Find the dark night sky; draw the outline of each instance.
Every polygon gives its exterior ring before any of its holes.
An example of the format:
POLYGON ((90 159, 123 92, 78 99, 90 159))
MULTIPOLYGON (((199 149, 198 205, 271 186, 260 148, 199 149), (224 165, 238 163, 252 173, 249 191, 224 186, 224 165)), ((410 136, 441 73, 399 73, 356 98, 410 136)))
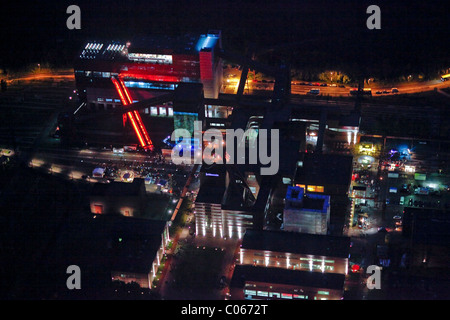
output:
POLYGON ((0 63, 9 66, 20 66, 27 63, 49 61, 53 64, 70 64, 80 46, 88 38, 129 38, 135 34, 162 34, 203 33, 210 29, 222 29, 225 48, 242 52, 250 41, 258 48, 270 47, 274 45, 311 39, 315 41, 292 52, 304 58, 297 64, 301 67, 313 60, 317 65, 334 67, 359 60, 372 64, 387 64, 394 66, 399 63, 413 69, 433 68, 437 65, 450 64, 448 50, 449 31, 446 1, 406 1, 394 0, 388 1, 348 0, 283 0, 279 1, 253 0, 242 1, 232 0, 183 0, 159 1, 147 0, 115 1, 111 0, 45 1, 11 1, 0 10, 1 25, 0 37, 1 49, 0 63), (381 7, 382 29, 369 31, 366 27, 366 7, 375 3, 381 7), (81 30, 67 30, 66 25, 66 7, 76 3, 81 9, 81 30))

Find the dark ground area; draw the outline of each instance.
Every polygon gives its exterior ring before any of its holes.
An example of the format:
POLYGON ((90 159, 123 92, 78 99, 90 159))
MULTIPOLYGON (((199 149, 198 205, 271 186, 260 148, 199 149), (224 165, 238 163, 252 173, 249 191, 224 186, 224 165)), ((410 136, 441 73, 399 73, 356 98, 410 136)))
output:
POLYGON ((450 61, 446 39, 450 38, 447 22, 448 3, 442 1, 376 1, 381 10, 381 30, 367 30, 366 21, 369 16, 365 11, 372 1, 342 0, 286 0, 276 1, 254 0, 241 1, 233 0, 207 1, 147 1, 135 0, 127 3, 110 0, 92 1, 79 0, 76 4, 81 8, 81 30, 69 30, 66 26, 66 8, 74 3, 67 1, 48 1, 44 2, 24 1, 9 2, 0 12, 1 29, 0 38, 5 45, 0 50, 0 67, 16 68, 32 63, 47 62, 53 65, 71 66, 82 43, 90 39, 127 39, 140 34, 157 34, 178 35, 188 33, 205 33, 210 29, 222 29, 224 48, 242 53, 253 46, 258 58, 270 63, 286 61, 294 68, 300 69, 306 76, 324 68, 338 69, 352 75, 363 73, 383 79, 395 78, 419 71, 426 76, 435 76, 441 68, 448 68, 450 61))

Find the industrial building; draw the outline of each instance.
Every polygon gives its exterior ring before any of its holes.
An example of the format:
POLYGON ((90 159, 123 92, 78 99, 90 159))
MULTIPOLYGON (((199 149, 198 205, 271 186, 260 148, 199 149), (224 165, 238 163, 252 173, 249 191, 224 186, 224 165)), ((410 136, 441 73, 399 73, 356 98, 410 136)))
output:
POLYGON ((342 299, 344 291, 344 283, 348 270, 348 258, 350 246, 350 239, 346 237, 341 237, 290 232, 247 229, 243 238, 239 252, 238 263, 234 271, 230 286, 232 299, 342 299))
POLYGON ((283 226, 285 231, 290 231, 314 234, 318 234, 327 235, 330 219, 330 196, 319 194, 309 194, 304 192, 304 188, 289 186, 285 198, 285 207, 283 213, 283 226))
POLYGON ((316 153, 303 153, 299 156, 294 181, 295 185, 302 188, 309 193, 319 193, 332 196, 338 196, 347 195, 349 191, 351 181, 353 158, 351 155, 344 155, 320 153, 314 152, 316 153))
MULTIPOLYGON (((251 201, 254 197, 250 190, 241 186, 232 178, 232 174, 225 169, 225 166, 218 166, 216 165, 210 168, 203 166, 201 170, 201 187, 196 198, 195 205, 195 216, 196 234, 199 236, 204 236, 237 238, 241 239, 246 229, 253 227, 253 215, 251 211, 251 201)), ((255 184, 254 189, 256 193, 257 184, 252 175, 248 177, 249 182, 251 181, 255 184)))
POLYGON ((154 35, 143 37, 134 37, 128 41, 90 41, 86 43, 75 63, 75 77, 80 99, 88 104, 88 109, 99 110, 112 109, 121 105, 120 98, 111 81, 111 77, 118 76, 122 79, 132 95, 134 102, 155 97, 164 92, 172 91, 181 83, 203 83, 205 98, 217 98, 222 80, 222 61, 215 53, 221 46, 221 31, 211 31, 207 34, 201 35, 187 35, 176 37, 154 35))
POLYGON ((209 112, 212 116, 211 106, 200 105, 204 110, 193 108, 187 108, 181 95, 201 90, 201 96, 197 101, 202 101, 203 97, 217 99, 221 88, 223 67, 219 52, 221 48, 221 31, 211 31, 202 35, 186 35, 174 37, 156 35, 143 37, 137 36, 128 41, 90 41, 86 43, 76 60, 74 67, 77 92, 80 104, 69 118, 63 117, 59 125, 62 129, 63 140, 70 143, 106 145, 115 144, 139 143, 142 148, 153 150, 155 146, 175 129, 185 125, 190 126, 196 120, 209 112), (182 86, 188 86, 189 90, 181 90, 182 86), (177 97, 173 96, 178 87, 177 97))
POLYGON ((91 213, 96 214, 101 214, 120 215, 130 217, 140 217, 144 214, 145 208, 145 196, 146 192, 144 179, 136 178, 130 183, 122 182, 100 183, 95 183, 90 194, 90 205, 91 213))

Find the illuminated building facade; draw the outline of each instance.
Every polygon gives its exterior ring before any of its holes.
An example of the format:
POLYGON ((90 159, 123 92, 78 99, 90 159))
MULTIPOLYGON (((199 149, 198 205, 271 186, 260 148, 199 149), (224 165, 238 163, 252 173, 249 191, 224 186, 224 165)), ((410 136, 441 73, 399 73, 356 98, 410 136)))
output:
POLYGON ((326 235, 327 233, 330 219, 330 196, 319 194, 305 194, 304 189, 300 187, 287 186, 288 187, 285 199, 285 207, 283 213, 283 218, 284 230, 297 232, 326 235))
POLYGON ((261 230, 247 229, 243 239, 239 254, 239 264, 279 268, 308 271, 314 272, 347 274, 348 256, 350 240, 346 237, 307 234, 294 232, 261 230))
POLYGON ((267 267, 257 267, 246 265, 236 265, 230 287, 231 300, 341 300, 343 297, 343 290, 345 279, 345 275, 328 273, 314 273, 303 271, 297 271, 278 268, 267 267))
POLYGON ((252 187, 248 189, 241 189, 229 172, 225 170, 225 165, 212 167, 210 169, 202 167, 201 178, 201 186, 195 201, 195 212, 196 232, 197 236, 214 237, 241 239, 246 229, 252 227, 254 219, 250 204, 248 199, 252 197, 252 190, 257 190, 256 182, 254 180, 254 176, 250 174, 247 180, 252 187))
MULTIPOLYGON (((187 35, 174 38, 166 36, 136 37, 130 41, 108 41, 104 42, 92 41, 86 44, 75 63, 75 77, 78 93, 81 101, 86 102, 88 110, 106 110, 113 109, 122 104, 119 96, 111 82, 111 77, 115 76, 121 78, 133 97, 133 102, 151 98, 163 93, 172 91, 181 83, 203 83, 205 98, 217 98, 219 93, 222 81, 222 60, 215 54, 221 47, 221 31, 211 31, 207 34, 198 36, 187 35)), ((155 111, 145 110, 146 113, 154 115, 155 111)))
POLYGON ((114 239, 114 253, 112 257, 111 274, 111 279, 121 281, 126 283, 135 282, 139 284, 141 288, 151 288, 159 266, 166 251, 166 247, 169 241, 169 234, 168 225, 166 221, 140 219, 127 219, 122 221, 123 232, 116 232, 117 238, 114 239))
POLYGON ((345 276, 348 272, 348 257, 350 245, 350 239, 346 237, 307 234, 292 232, 247 229, 243 238, 238 259, 238 264, 233 275, 232 294, 232 299, 341 299, 343 295, 343 289, 345 276))

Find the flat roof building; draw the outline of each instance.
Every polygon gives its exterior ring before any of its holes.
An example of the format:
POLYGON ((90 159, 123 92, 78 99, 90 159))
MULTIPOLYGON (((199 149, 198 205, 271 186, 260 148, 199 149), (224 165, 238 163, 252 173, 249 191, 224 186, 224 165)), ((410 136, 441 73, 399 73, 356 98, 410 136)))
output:
POLYGON ((247 189, 243 189, 236 185, 236 181, 232 181, 229 173, 226 169, 225 165, 214 165, 209 168, 202 166, 200 179, 201 186, 195 201, 195 210, 196 232, 198 236, 228 237, 241 238, 246 229, 253 225, 253 216, 245 200, 251 197, 251 191, 247 189))
POLYGON ((297 232, 327 235, 330 218, 330 196, 319 194, 309 194, 305 193, 303 188, 299 187, 288 186, 288 187, 285 199, 285 207, 283 213, 283 224, 284 230, 297 232))
POLYGON ((233 276, 230 283, 230 292, 232 300, 242 300, 246 299, 251 300, 295 300, 299 299, 304 300, 339 300, 343 298, 343 290, 345 279, 345 275, 341 274, 325 273, 314 273, 303 271, 290 270, 271 267, 265 267, 246 265, 237 265, 234 270, 233 276))
POLYGON ((95 183, 90 194, 90 205, 91 213, 96 214, 113 214, 131 217, 138 217, 144 215, 145 205, 145 179, 137 178, 130 183, 122 182, 100 183, 95 183))
POLYGON ((310 153, 302 153, 299 158, 297 165, 295 177, 295 185, 304 188, 307 193, 321 193, 329 195, 333 198, 333 195, 346 195, 349 190, 351 179, 353 160, 352 156, 332 154, 310 153))
POLYGON ((135 37, 128 41, 89 41, 82 49, 74 65, 76 84, 80 98, 87 103, 90 109, 103 109, 108 104, 113 108, 121 105, 120 98, 111 81, 111 76, 118 76, 124 79, 125 86, 129 89, 134 101, 151 98, 162 92, 169 92, 175 89, 179 83, 202 83, 205 91, 205 98, 217 98, 222 84, 222 60, 215 54, 221 47, 221 32, 212 30, 203 35, 194 35, 190 34, 174 37, 159 35, 154 35, 135 37))
MULTIPOLYGON (((302 255, 340 258, 347 260, 350 246, 350 238, 346 237, 338 236, 318 235, 292 232, 269 230, 261 230, 247 229, 243 238, 241 248, 244 250, 255 250, 285 252, 302 255)), ((345 267, 339 271, 345 273, 345 267)), ((293 266, 291 263, 289 267, 293 266)))
POLYGON ((291 299, 295 298, 306 299, 326 298, 331 299, 341 299, 343 295, 345 276, 348 272, 348 260, 350 241, 349 237, 342 237, 281 231, 247 229, 245 233, 240 247, 238 261, 233 276, 231 287, 232 299, 284 299, 291 299), (327 292, 327 297, 321 297, 319 292, 327 292))

